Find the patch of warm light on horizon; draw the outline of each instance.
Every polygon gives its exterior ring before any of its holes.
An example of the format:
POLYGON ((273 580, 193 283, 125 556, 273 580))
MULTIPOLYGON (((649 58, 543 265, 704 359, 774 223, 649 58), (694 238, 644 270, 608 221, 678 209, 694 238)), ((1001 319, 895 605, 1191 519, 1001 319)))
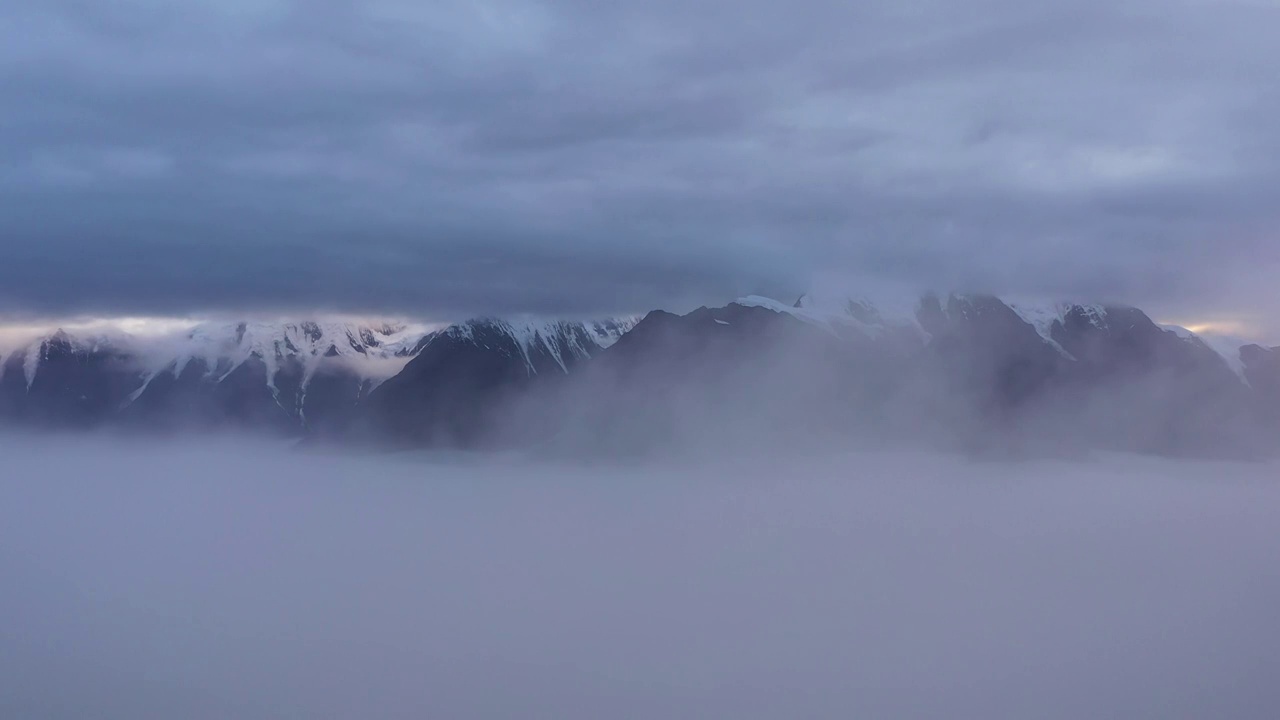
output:
POLYGON ((15 334, 41 334, 60 329, 70 332, 107 332, 114 331, 143 336, 162 335, 178 332, 194 327, 200 321, 188 318, 166 317, 127 316, 123 317, 83 317, 9 324, 0 323, 0 332, 15 334))
POLYGON ((88 329, 101 328, 116 328, 132 335, 150 336, 155 335, 165 335, 186 330, 196 325, 199 321, 186 318, 146 317, 98 318, 84 327, 88 329))
POLYGON ((289 317, 257 314, 195 317, 157 316, 135 316, 103 317, 81 316, 61 318, 21 318, 8 321, 0 315, 0 355, 25 347, 35 340, 61 329, 75 336, 92 336, 111 337, 127 336, 143 339, 158 339, 179 336, 204 323, 234 323, 243 321, 256 322, 289 323, 312 320, 323 323, 329 322, 374 327, 387 323, 401 327, 400 332, 425 334, 446 327, 448 323, 428 322, 402 317, 385 317, 332 313, 311 313, 289 317))
POLYGON ((29 321, 10 323, 0 322, 0 351, 11 350, 60 329, 72 334, 109 336, 119 334, 148 338, 172 335, 188 330, 199 322, 190 318, 127 316, 114 318, 77 317, 58 320, 29 321))
POLYGON ((1261 333, 1260 329, 1255 325, 1247 321, 1236 319, 1217 319, 1215 320, 1206 320, 1179 322, 1170 322, 1165 324, 1176 325, 1182 327, 1198 335, 1205 335, 1228 336, 1246 338, 1258 337, 1261 333))

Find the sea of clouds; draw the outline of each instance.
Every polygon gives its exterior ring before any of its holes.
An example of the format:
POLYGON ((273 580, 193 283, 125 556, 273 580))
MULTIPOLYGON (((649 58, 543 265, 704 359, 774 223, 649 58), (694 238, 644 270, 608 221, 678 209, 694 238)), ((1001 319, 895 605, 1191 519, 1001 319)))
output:
POLYGON ((1115 455, 1068 461, 979 462, 941 455, 856 453, 613 464, 538 461, 517 456, 334 453, 231 438, 153 443, 96 437, 0 437, 0 718, 1154 718, 1185 717, 1274 718, 1280 703, 1280 468, 1273 464, 1175 461, 1115 455))

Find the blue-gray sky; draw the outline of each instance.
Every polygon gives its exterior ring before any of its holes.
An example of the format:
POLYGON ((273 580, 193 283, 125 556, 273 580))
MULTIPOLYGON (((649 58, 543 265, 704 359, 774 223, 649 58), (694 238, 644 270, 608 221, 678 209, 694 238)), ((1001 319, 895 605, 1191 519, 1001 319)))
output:
POLYGON ((7 4, 0 12, 0 306, 9 312, 173 315, 193 312, 317 308, 437 316, 487 312, 609 312, 803 289, 817 271, 910 285, 1139 303, 1172 317, 1269 316, 1280 304, 1280 122, 1280 4, 1273 0, 795 0, 654 0, 650 2, 386 0, 45 0, 7 4))

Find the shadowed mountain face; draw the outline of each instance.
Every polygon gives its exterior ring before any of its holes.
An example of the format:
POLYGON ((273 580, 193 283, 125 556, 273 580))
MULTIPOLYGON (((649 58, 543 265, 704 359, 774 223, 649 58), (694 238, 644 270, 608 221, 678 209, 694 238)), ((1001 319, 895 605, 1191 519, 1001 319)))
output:
POLYGON ((350 434, 363 439, 412 445, 433 444, 468 447, 492 438, 490 430, 501 423, 501 413, 535 384, 552 388, 623 335, 633 325, 630 321, 612 320, 599 323, 475 320, 445 329, 429 338, 400 373, 378 387, 354 416, 350 434))
POLYGON ((114 418, 122 405, 141 382, 139 369, 126 352, 107 343, 81 344, 60 330, 22 354, 11 354, 0 363, 0 414, 9 421, 32 427, 57 427, 90 428, 114 418))
MULTIPOLYGON (((864 306, 849 305, 830 312, 749 302, 682 316, 654 312, 579 375, 568 401, 579 422, 556 426, 556 436, 570 444, 627 450, 686 442, 757 449, 771 443, 788 447, 813 443, 933 445, 983 454, 1074 453, 1100 448, 1174 454, 1254 454, 1266 448, 1275 428, 1259 412, 1258 397, 1216 352, 1193 336, 1162 329, 1137 309, 1060 305, 1051 321, 1036 325, 996 297, 956 296, 924 299, 913 316, 867 323, 864 306)), ((534 401, 532 413, 555 404, 534 401)))
POLYGON ((702 308, 682 317, 656 310, 567 382, 537 389, 513 405, 511 419, 501 430, 522 438, 532 433, 539 443, 574 452, 584 449, 606 453, 640 453, 668 447, 685 451, 771 443, 795 445, 824 441, 854 441, 853 427, 869 428, 875 424, 870 414, 883 381, 893 379, 887 368, 894 358, 895 345, 857 342, 765 307, 733 304, 717 309, 702 308), (538 417, 560 416, 555 424, 538 423, 538 417))
POLYGON ((1280 347, 1267 348, 1254 344, 1241 348, 1241 358, 1245 368, 1245 375, 1257 398, 1260 408, 1259 414, 1268 423, 1280 425, 1280 347))
POLYGON ((1100 318, 1078 310, 1068 314, 1060 330, 1055 329, 1054 337, 1077 361, 1071 372, 1072 385, 1093 403, 1081 417, 1093 431, 1090 436, 1103 445, 1118 442, 1120 447, 1159 452, 1182 452, 1192 454, 1245 451, 1257 444, 1257 398, 1223 358, 1196 337, 1183 335, 1160 328, 1141 311, 1131 308, 1111 308, 1100 318))
POLYGON ((991 296, 930 296, 903 309, 855 299, 820 305, 803 298, 792 306, 757 297, 681 316, 656 310, 641 320, 590 322, 476 320, 431 332, 326 325, 236 326, 198 333, 167 355, 141 351, 124 342, 78 340, 60 332, 5 358, 0 383, 0 417, 31 427, 231 428, 406 446, 529 447, 609 453, 750 449, 837 444, 923 444, 984 454, 1073 453, 1100 448, 1171 454, 1254 454, 1271 448, 1280 420, 1280 351, 1252 345, 1225 356, 1189 332, 1159 326, 1138 309, 1081 305, 1023 306, 991 296))

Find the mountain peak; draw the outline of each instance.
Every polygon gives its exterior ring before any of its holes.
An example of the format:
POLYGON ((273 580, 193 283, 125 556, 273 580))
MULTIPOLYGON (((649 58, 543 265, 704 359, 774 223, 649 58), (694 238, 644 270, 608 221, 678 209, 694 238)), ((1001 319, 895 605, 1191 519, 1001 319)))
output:
POLYGON ((452 325, 438 333, 456 340, 485 345, 507 346, 522 358, 529 374, 537 374, 542 367, 537 358, 548 357, 562 371, 567 373, 570 364, 611 346, 638 322, 635 318, 629 317, 584 321, 557 320, 531 316, 515 316, 508 318, 479 318, 452 325))

